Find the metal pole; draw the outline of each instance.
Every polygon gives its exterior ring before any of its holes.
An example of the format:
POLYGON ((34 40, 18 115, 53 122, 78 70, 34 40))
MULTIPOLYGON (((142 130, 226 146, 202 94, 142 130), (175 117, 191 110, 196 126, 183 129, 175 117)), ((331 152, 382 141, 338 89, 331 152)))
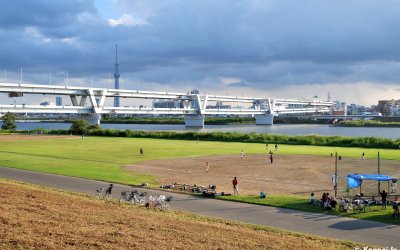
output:
MULTIPOLYGON (((380 153, 378 150, 378 174, 380 174, 380 153)), ((380 192, 380 181, 378 181, 378 195, 380 192)))
POLYGON ((335 181, 335 187, 334 185, 335 191, 335 197, 337 197, 337 187, 338 183, 337 182, 338 178, 337 177, 337 172, 338 160, 337 151, 335 154, 335 177, 334 175, 335 181))

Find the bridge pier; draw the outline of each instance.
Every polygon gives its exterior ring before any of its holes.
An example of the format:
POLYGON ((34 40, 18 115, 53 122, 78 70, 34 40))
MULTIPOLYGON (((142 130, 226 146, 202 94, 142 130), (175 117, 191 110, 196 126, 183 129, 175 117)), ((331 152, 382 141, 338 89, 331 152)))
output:
POLYGON ((185 122, 185 126, 188 127, 204 127, 204 123, 205 117, 204 115, 185 115, 184 118, 185 122))
POLYGON ((100 125, 101 115, 99 114, 90 114, 86 115, 82 115, 82 119, 83 119, 89 122, 90 124, 95 125, 100 125))
POLYGON ((256 121, 256 125, 273 125, 273 119, 274 115, 272 114, 269 114, 265 115, 255 115, 256 121))

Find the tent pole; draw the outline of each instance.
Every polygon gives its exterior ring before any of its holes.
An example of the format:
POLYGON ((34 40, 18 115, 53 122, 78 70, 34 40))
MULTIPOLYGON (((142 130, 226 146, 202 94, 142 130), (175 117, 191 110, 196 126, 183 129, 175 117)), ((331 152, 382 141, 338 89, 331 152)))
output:
POLYGON ((337 174, 338 160, 337 151, 335 154, 335 178, 334 176, 335 180, 335 187, 334 185, 335 191, 335 197, 337 197, 337 187, 338 185, 337 180, 338 182, 337 174))
MULTIPOLYGON (((378 150, 378 174, 380 174, 380 153, 378 150)), ((378 194, 379 194, 381 189, 380 188, 380 181, 378 181, 378 194)))

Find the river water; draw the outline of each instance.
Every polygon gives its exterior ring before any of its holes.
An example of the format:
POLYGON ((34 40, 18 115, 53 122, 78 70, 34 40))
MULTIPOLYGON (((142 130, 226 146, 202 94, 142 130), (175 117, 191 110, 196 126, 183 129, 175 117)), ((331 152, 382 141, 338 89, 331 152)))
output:
MULTIPOLYGON (((131 129, 132 130, 157 131, 170 131, 185 132, 189 131, 206 132, 237 132, 248 133, 252 132, 259 133, 284 134, 291 135, 307 135, 314 134, 336 136, 334 135, 345 136, 368 137, 378 137, 395 139, 400 138, 400 128, 372 128, 334 127, 323 124, 276 124, 271 126, 265 125, 207 125, 203 128, 187 128, 183 125, 139 124, 101 124, 101 128, 109 128, 121 130, 131 129)), ((42 128, 50 130, 55 129, 68 129, 72 125, 69 123, 59 123, 37 122, 17 122, 17 130, 30 130, 38 128, 42 128)))

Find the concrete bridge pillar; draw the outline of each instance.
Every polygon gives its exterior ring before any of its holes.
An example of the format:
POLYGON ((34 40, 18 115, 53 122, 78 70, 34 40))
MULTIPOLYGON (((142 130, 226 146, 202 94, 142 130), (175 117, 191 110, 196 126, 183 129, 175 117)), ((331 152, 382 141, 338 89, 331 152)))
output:
POLYGON ((269 114, 265 115, 255 115, 256 121, 256 125, 273 125, 273 119, 274 115, 272 114, 269 114))
POLYGON ((185 121, 185 126, 188 127, 204 127, 204 123, 205 117, 204 115, 185 115, 184 119, 185 121))
POLYGON ((90 114, 86 115, 82 115, 82 119, 83 119, 89 122, 90 124, 95 125, 100 125, 101 115, 99 114, 90 114))

